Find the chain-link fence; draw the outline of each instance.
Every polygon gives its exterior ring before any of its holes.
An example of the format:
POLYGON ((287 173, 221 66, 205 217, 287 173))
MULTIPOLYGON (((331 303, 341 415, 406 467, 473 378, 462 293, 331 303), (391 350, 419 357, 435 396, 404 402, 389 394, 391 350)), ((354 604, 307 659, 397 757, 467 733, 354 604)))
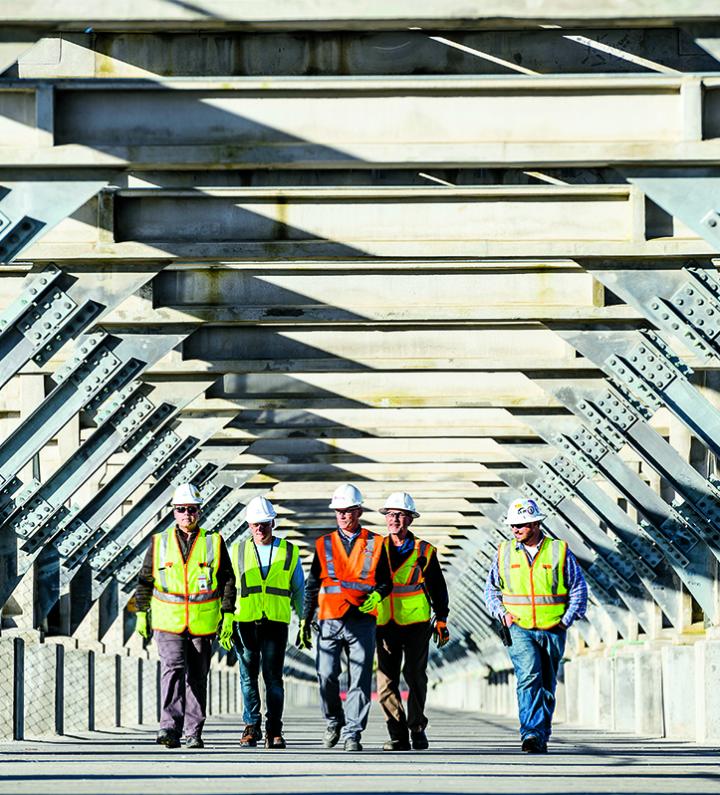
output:
POLYGON ((120 721, 122 725, 129 726, 136 725, 141 722, 140 708, 141 704, 140 694, 141 678, 141 659, 129 657, 121 657, 120 710, 120 721))
POLYGON ((56 692, 58 668, 62 666, 63 647, 52 644, 26 644, 24 651, 24 734, 26 739, 56 733, 57 725, 56 698, 62 696, 56 692))
POLYGON ((94 681, 93 694, 93 708, 92 712, 94 729, 104 729, 120 725, 120 716, 118 692, 118 675, 120 659, 117 655, 109 654, 93 653, 94 663, 92 672, 94 681))
POLYGON ((90 727, 90 652, 74 649, 64 649, 63 674, 64 681, 62 710, 63 720, 63 732, 87 731, 90 727))

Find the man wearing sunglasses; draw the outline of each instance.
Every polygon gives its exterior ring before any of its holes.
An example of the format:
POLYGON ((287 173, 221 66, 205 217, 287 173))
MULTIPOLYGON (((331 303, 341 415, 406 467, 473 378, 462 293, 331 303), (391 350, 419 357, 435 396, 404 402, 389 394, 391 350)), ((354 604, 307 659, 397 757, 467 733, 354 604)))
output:
POLYGON ((550 538, 542 532, 541 523, 545 518, 534 499, 518 499, 510 505, 505 522, 511 529, 514 540, 501 542, 491 567, 486 584, 485 599, 489 612, 508 628, 512 642, 508 649, 515 672, 522 750, 529 753, 546 753, 551 730, 558 668, 564 652, 567 628, 576 620, 585 616, 587 604, 587 586, 576 559, 565 541, 550 538))
POLYGON ((172 499, 174 526, 152 537, 139 577, 135 598, 137 613, 136 631, 146 639, 153 630, 161 663, 161 689, 162 711, 157 743, 170 748, 180 747, 183 734, 188 749, 203 748, 202 732, 206 717, 207 682, 213 643, 221 617, 224 626, 232 627, 236 591, 234 575, 225 543, 219 534, 206 532, 199 524, 202 500, 196 486, 185 482, 176 488, 172 499))
POLYGON ((385 716, 390 739, 382 747, 386 751, 424 750, 429 746, 425 731, 428 721, 424 713, 427 691, 427 668, 430 638, 432 634, 439 648, 451 640, 447 625, 448 607, 448 592, 435 548, 426 541, 416 538, 409 528, 413 520, 419 517, 412 495, 397 491, 389 496, 380 512, 385 515, 388 534, 384 542, 393 578, 393 591, 379 604, 377 624, 377 670, 378 700, 385 716), (400 691, 401 670, 408 686, 407 715, 403 706, 400 691), (431 608, 436 620, 431 623, 431 608))

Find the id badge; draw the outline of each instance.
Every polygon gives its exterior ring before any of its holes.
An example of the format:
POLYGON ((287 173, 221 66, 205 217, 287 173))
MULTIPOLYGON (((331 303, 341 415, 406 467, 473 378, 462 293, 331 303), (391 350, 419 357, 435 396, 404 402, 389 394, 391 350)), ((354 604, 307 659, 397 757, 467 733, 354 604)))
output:
POLYGON ((198 586, 201 591, 208 591, 208 581, 206 575, 203 574, 198 577, 198 586))

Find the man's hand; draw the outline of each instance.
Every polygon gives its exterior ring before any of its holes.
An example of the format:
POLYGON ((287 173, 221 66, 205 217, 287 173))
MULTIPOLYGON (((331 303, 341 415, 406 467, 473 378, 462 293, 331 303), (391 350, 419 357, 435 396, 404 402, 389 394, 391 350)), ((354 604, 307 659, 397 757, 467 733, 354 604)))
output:
POLYGON ((218 641, 221 647, 227 651, 231 651, 233 644, 233 631, 234 613, 225 613, 222 618, 222 622, 218 636, 218 641))
POLYGON ((372 591, 365 600, 359 607, 360 612, 365 613, 369 613, 375 609, 379 604, 382 600, 381 595, 376 591, 372 591))
POLYGON ((148 639, 151 634, 151 629, 148 623, 148 611, 140 611, 136 613, 136 623, 135 630, 142 638, 148 639))
POLYGON ((502 617, 502 621, 505 626, 509 628, 512 624, 516 622, 515 617, 509 613, 505 613, 502 617))
POLYGON ((311 624, 309 619, 303 619, 300 620, 299 630, 296 639, 295 644, 298 649, 305 649, 309 650, 312 649, 312 645, 311 624))
POLYGON ((433 628, 433 636, 435 644, 438 648, 442 647, 448 643, 450 639, 450 634, 445 621, 435 621, 433 628))

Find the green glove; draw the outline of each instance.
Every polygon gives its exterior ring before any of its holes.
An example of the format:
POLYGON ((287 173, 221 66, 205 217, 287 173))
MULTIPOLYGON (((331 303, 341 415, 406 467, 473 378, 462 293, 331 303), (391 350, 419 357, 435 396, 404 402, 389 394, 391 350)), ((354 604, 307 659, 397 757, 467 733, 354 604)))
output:
POLYGON ((136 613, 136 623, 135 630, 142 638, 148 639, 151 633, 151 629, 148 624, 148 611, 140 611, 136 613))
POLYGON ((312 649, 312 644, 311 625, 309 620, 301 619, 300 622, 299 629, 295 643, 296 647, 300 649, 312 649))
POLYGON ((222 622, 218 638, 219 643, 224 650, 230 651, 233 645, 233 630, 234 614, 230 613, 225 613, 222 618, 222 622))
POLYGON ((359 607, 360 612, 369 613, 375 609, 379 604, 382 600, 381 595, 376 591, 372 591, 367 597, 363 603, 359 607))

